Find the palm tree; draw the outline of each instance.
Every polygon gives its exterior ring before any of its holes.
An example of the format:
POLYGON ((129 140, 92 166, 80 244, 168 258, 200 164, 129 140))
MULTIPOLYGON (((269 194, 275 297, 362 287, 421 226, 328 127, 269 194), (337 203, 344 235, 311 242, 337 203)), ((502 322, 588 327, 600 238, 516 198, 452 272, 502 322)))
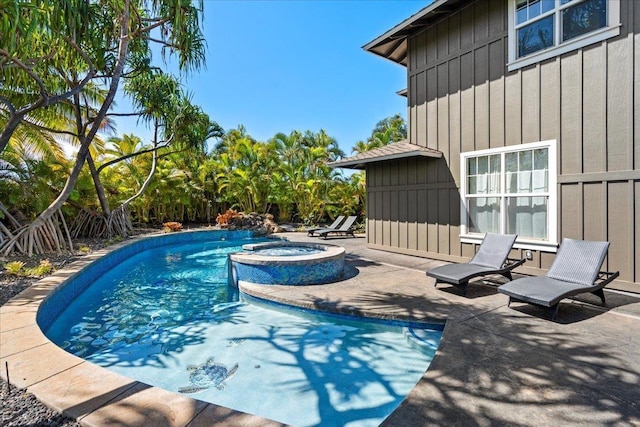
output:
POLYGON ((358 153, 358 154, 396 142, 403 140, 407 138, 407 128, 406 123, 402 117, 398 113, 396 115, 380 120, 376 125, 367 141, 358 141, 351 151, 358 153))
MULTIPOLYGON (((55 62, 46 69, 76 70, 80 71, 90 69, 86 76, 91 75, 92 67, 98 68, 109 82, 106 96, 92 121, 79 133, 80 145, 73 167, 59 196, 28 226, 19 230, 0 245, 0 251, 7 254, 15 250, 28 254, 72 248, 70 237, 59 224, 64 220, 59 210, 72 193, 95 137, 114 100, 120 81, 125 75, 125 67, 130 71, 147 68, 150 57, 148 45, 151 41, 159 41, 168 51, 178 53, 180 68, 188 71, 199 68, 204 62, 204 39, 199 25, 202 7, 202 0, 198 5, 180 0, 159 0, 140 4, 131 0, 120 0, 99 4, 78 0, 60 8, 52 5, 44 9, 50 12, 29 24, 19 40, 10 34, 8 35, 14 46, 13 50, 24 52, 29 48, 34 48, 35 53, 47 51, 50 47, 44 45, 40 36, 44 33, 57 35, 68 42, 77 38, 87 41, 86 45, 73 44, 74 57, 55 58, 55 62), (160 28, 159 37, 149 38, 149 32, 160 28), (82 67, 80 58, 86 63, 82 67), (59 221, 53 219, 58 215, 59 221), (84 19, 76 19, 80 15, 84 19)), ((27 13, 31 5, 27 2, 17 2, 18 14, 27 13)), ((17 110, 2 97, 4 108, 9 109, 14 117, 17 110)), ((0 52, 5 59, 1 61, 4 66, 14 55, 0 52)), ((40 79, 40 93, 47 92, 43 85, 47 80, 40 79)), ((74 86, 78 87, 78 79, 73 79, 74 86)), ((24 72, 29 67, 18 67, 24 72)), ((10 72, 4 76, 14 77, 10 72)), ((26 74, 33 80, 33 74, 26 74)))

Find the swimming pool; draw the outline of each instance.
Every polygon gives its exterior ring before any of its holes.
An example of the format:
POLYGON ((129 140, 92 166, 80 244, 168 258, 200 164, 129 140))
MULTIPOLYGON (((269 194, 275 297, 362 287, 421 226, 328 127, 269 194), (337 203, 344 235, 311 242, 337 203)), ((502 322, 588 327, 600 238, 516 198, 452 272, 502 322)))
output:
POLYGON ((105 266, 96 266, 72 280, 76 295, 61 288, 43 304, 38 315, 39 324, 50 339, 70 352, 92 362, 140 381, 199 399, 294 425, 378 425, 402 400, 424 373, 439 342, 441 331, 424 324, 381 321, 364 322, 357 318, 301 310, 241 296, 226 282, 226 256, 248 241, 243 237, 208 233, 195 239, 152 241, 123 254, 107 257, 105 266))

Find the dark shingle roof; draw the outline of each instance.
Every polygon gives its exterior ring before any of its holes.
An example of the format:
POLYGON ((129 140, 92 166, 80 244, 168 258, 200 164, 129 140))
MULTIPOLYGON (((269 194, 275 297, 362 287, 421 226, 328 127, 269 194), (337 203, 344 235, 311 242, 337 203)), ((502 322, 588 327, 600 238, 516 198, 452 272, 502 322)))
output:
POLYGON ((426 157, 439 158, 443 155, 440 151, 412 144, 405 140, 397 142, 352 156, 334 162, 328 163, 328 167, 337 168, 364 169, 367 163, 378 162, 403 158, 414 157, 426 157))

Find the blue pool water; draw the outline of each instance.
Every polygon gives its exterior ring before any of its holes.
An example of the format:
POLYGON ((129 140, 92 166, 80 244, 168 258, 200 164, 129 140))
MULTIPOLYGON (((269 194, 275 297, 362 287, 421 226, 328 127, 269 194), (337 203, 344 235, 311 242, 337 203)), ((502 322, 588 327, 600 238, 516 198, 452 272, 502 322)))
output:
POLYGON ((257 255, 276 256, 299 256, 304 255, 317 254, 323 252, 323 250, 318 248, 303 246, 277 246, 253 250, 248 253, 257 255))
POLYGON ((198 240, 161 245, 157 241, 110 262, 110 268, 96 268, 86 271, 87 279, 75 278, 72 287, 85 290, 72 298, 63 290, 44 302, 38 317, 40 325, 51 340, 68 351, 96 364, 143 382, 202 400, 297 426, 339 425, 358 426, 377 425, 396 408, 422 376, 432 359, 441 337, 441 329, 433 325, 372 320, 301 310, 240 295, 227 284, 227 254, 238 251, 247 240, 198 240), (66 308, 56 307, 63 302, 66 308))

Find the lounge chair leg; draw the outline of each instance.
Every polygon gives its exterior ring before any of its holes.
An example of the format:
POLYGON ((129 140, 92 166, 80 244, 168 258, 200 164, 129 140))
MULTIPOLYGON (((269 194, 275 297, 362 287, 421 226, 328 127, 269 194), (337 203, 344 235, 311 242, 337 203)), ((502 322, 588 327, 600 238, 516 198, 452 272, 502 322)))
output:
POLYGON ((510 295, 509 298, 508 302, 507 307, 510 307, 510 305, 512 302, 512 298, 510 295))
POLYGON ((503 276, 509 280, 513 280, 513 279, 512 275, 510 271, 508 271, 504 273, 503 276))
POLYGON ((597 296, 600 297, 601 301, 601 305, 604 306, 606 305, 604 290, 602 288, 592 292, 592 293, 597 296))
POLYGON ((461 284, 462 293, 466 298, 467 288, 467 283, 463 283, 465 284, 461 284))
POLYGON ((559 308, 559 303, 557 303, 553 306, 549 307, 552 313, 551 318, 552 321, 554 321, 557 315, 559 308))

